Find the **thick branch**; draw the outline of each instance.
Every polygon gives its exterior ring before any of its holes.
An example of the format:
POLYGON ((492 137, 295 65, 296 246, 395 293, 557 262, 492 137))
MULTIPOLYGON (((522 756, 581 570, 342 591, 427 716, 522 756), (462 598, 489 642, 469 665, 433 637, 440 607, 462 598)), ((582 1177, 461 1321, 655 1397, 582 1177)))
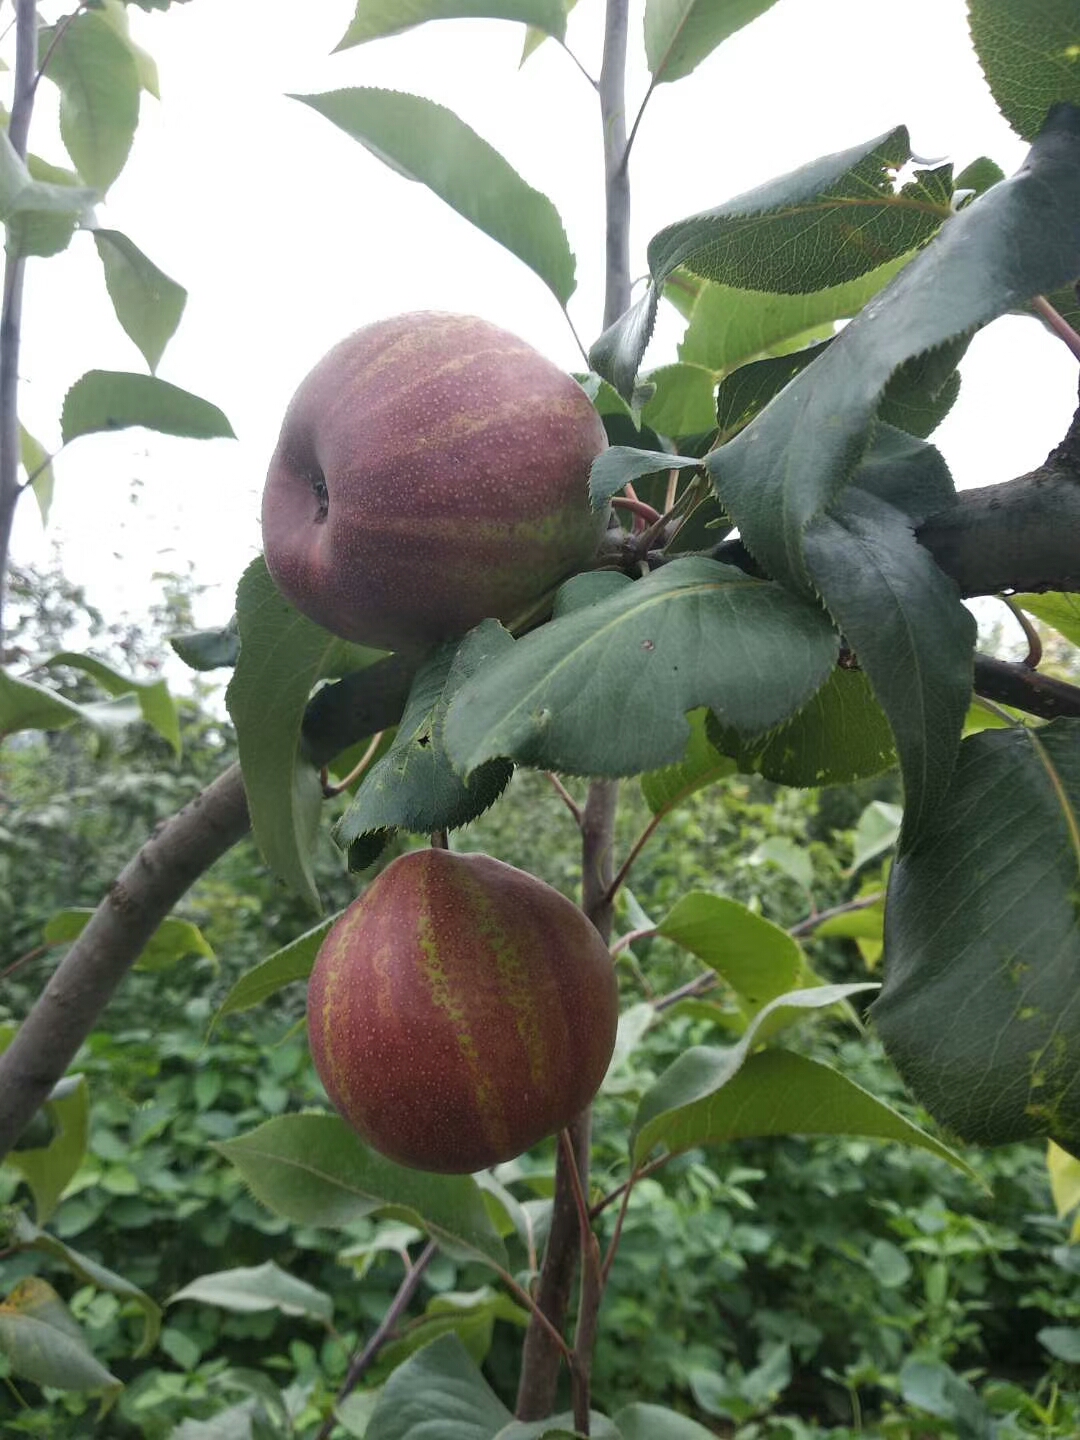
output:
POLYGON ((931 553, 942 570, 954 579, 965 597, 994 594, 1003 591, 1080 590, 1080 473, 1052 463, 1053 457, 1044 467, 997 485, 959 492, 955 505, 930 517, 916 532, 918 539, 931 553))
POLYGON ((1063 717, 1080 718, 1080 688, 1033 669, 1026 665, 1007 662, 979 654, 975 658, 974 691, 982 697, 1048 720, 1063 717))
MULTIPOLYGON (((150 838, 123 871, 65 957, 0 1060, 0 1160, 9 1151, 91 1031, 124 975, 134 964, 150 936, 195 880, 247 832, 250 823, 239 766, 233 765, 150 838)), ((310 704, 303 732, 312 761, 319 766, 354 742, 398 720, 415 663, 394 656, 319 692, 310 704)))
POLYGON ((7 1153, 73 1059, 109 999, 161 921, 193 883, 218 858, 242 837, 250 824, 239 767, 235 764, 151 837, 122 872, 57 970, 0 1060, 0 1158, 7 1153))

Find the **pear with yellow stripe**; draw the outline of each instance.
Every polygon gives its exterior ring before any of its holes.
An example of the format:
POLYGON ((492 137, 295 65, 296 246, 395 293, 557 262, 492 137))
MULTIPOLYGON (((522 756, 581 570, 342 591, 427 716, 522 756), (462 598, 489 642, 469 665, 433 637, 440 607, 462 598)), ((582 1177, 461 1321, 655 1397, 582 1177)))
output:
POLYGON ((265 486, 261 516, 266 563, 279 590, 297 609, 338 636, 372 647, 415 652, 462 634, 488 616, 512 625, 532 615, 561 582, 590 563, 606 526, 606 513, 593 513, 587 497, 590 463, 607 444, 602 422, 579 384, 520 339, 479 318, 422 311, 389 319, 359 330, 332 349, 305 379, 288 407, 265 486))
POLYGON ((576 906, 542 881, 490 857, 431 848, 396 859, 342 915, 324 940, 310 978, 308 996, 309 1042, 316 1069, 335 1108, 371 1147, 402 1165, 435 1172, 469 1173, 513 1158, 567 1124, 588 1105, 603 1080, 615 1043, 619 997, 612 959, 596 930, 576 906))

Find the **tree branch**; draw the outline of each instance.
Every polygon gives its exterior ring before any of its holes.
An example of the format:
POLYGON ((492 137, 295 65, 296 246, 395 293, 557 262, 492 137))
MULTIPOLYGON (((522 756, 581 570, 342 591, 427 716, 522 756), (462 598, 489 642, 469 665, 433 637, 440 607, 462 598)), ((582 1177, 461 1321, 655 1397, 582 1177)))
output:
MULTIPOLYGON (((15 511, 21 492, 18 477, 20 447, 18 413, 18 377, 25 259, 10 245, 5 257, 2 306, 0 310, 0 662, 3 656, 3 608, 10 543, 15 511)), ((25 158, 35 92, 37 25, 35 0, 16 0, 16 54, 13 101, 7 137, 18 156, 25 158)))
MULTIPOLYGON (((239 765, 233 765, 145 842, 115 882, 55 972, 6 1051, 0 1055, 0 1160, 5 1156, 72 1061, 122 979, 139 956, 151 935, 196 879, 247 832, 250 822, 239 765)), ((312 762, 317 768, 349 745, 398 720, 416 662, 393 656, 316 693, 305 718, 304 738, 312 762)))

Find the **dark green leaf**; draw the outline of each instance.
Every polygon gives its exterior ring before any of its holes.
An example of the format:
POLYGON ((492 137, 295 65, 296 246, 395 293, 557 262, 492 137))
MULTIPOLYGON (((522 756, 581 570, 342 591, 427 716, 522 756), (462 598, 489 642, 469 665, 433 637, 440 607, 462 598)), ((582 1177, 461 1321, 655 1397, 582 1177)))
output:
POLYGON ((937 810, 935 824, 891 869, 887 910, 885 987, 871 1013, 885 1046, 913 1093, 939 1121, 970 1141, 989 1145, 1047 1134, 1072 1151, 1080 1138, 1080 929, 1076 922, 1080 859, 1080 721, 1059 720, 1044 728, 985 731, 963 741, 952 784, 937 810))
POLYGON ((383 1389, 365 1433, 365 1440, 432 1440, 443 1435, 454 1440, 495 1440, 513 1420, 511 1413, 496 1396, 456 1335, 447 1334, 432 1342, 393 1372, 383 1389))
POLYGON ((1062 112, 1058 124, 1038 141, 1022 171, 987 192, 948 223, 936 239, 845 327, 817 362, 797 377, 755 421, 714 455, 709 464, 722 501, 754 555, 774 577, 795 585, 802 584, 802 535, 810 521, 829 506, 849 482, 865 453, 881 395, 896 369, 914 357, 967 334, 1030 295, 1051 289, 1080 274, 1080 113, 1062 112))
POLYGON ((1052 104, 1063 100, 1080 105, 1080 17, 1074 0, 1026 0, 1019 6, 1012 0, 968 0, 968 16, 972 41, 993 96, 1006 119, 1021 136, 1030 141, 1038 133, 1052 104))
POLYGON ((463 686, 449 709, 444 732, 448 752, 466 773, 498 755, 572 774, 620 776, 639 773, 680 761, 690 735, 685 712, 706 704, 742 732, 759 734, 797 710, 821 684, 835 660, 836 638, 818 607, 798 604, 777 587, 747 578, 743 572, 697 556, 678 559, 596 604, 551 622, 523 638, 463 686), (612 713, 613 695, 621 696, 617 714, 612 713))
POLYGON ((185 1299, 216 1306, 238 1313, 253 1313, 268 1310, 279 1310, 283 1315, 305 1317, 329 1326, 332 1317, 333 1303, 329 1295, 280 1269, 272 1260, 255 1267, 240 1267, 202 1275, 171 1295, 166 1303, 174 1304, 185 1299))
POLYGON ((62 1390, 95 1391, 119 1388, 120 1382, 94 1358, 78 1326, 57 1294, 47 1282, 37 1277, 30 1277, 19 1282, 0 1305, 0 1353, 6 1355, 13 1373, 40 1385, 48 1385, 62 1390))
POLYGON ((915 539, 908 517, 885 502, 852 487, 830 514, 814 519, 805 534, 805 560, 817 591, 853 649, 892 728, 904 782, 905 806, 904 835, 909 842, 929 820, 951 773, 971 695, 975 620, 960 600, 956 588, 915 539))
POLYGON ((365 776, 351 806, 334 828, 335 841, 346 850, 367 834, 401 829, 415 834, 457 828, 480 816, 498 798, 511 778, 513 766, 500 758, 481 766, 465 780, 452 766, 442 741, 446 711, 455 694, 474 672, 514 642, 497 621, 485 622, 463 641, 441 646, 418 670, 392 746, 365 776))
POLYGON ((620 396, 629 402, 633 398, 637 373, 655 326, 660 290, 651 282, 645 292, 628 310, 603 332, 590 348, 588 356, 590 366, 610 383, 620 396))
POLYGON ((107 20, 95 13, 84 13, 62 26, 44 27, 39 32, 39 59, 48 61, 44 72, 61 90, 60 121, 61 136, 76 168, 86 182, 105 192, 125 165, 139 117, 140 76, 130 47, 107 20))
POLYGON ((106 286, 120 324, 142 353, 151 371, 155 370, 167 343, 176 330, 186 302, 188 292, 161 271, 123 234, 115 230, 95 229, 94 240, 104 269, 106 286))
POLYGON ((611 446, 593 460, 590 475, 590 498, 594 509, 599 510, 626 486, 646 476, 674 469, 699 469, 702 462, 694 458, 638 449, 630 446, 611 446))
POLYGON ((448 109, 422 97, 379 89, 351 89, 316 95, 294 96, 325 116, 406 178, 420 181, 463 216, 526 263, 565 305, 575 288, 574 263, 561 220, 549 199, 529 186, 493 148, 448 109))
POLYGON ((835 1005, 853 993, 877 988, 876 984, 863 983, 850 985, 819 985, 777 995, 758 1010, 738 1043, 727 1047, 695 1046, 683 1051, 642 1098, 631 1131, 631 1148, 635 1164, 639 1164, 660 1143, 666 1143, 666 1128, 672 1117, 712 1097, 731 1082, 778 1020, 790 1023, 809 1011, 835 1005))
POLYGON ((309 695, 318 680, 363 670, 381 657, 379 652, 362 649, 330 634, 292 608, 276 589, 261 557, 250 565, 238 585, 237 614, 242 643, 237 665, 225 698, 237 732, 238 747, 255 838, 271 869, 317 907, 319 903, 309 856, 321 809, 322 789, 316 768, 301 755, 301 727, 309 695))
POLYGON ((896 751, 888 721, 863 673, 837 667, 808 703, 787 723, 763 738, 748 742, 711 719, 707 733, 716 751, 731 758, 740 771, 759 774, 776 783, 792 786, 816 786, 847 784, 890 768, 896 761, 896 751))
POLYGON ((727 0, 720 5, 714 0, 647 0, 644 20, 646 57, 654 84, 675 81, 691 73, 702 60, 731 35, 770 8, 776 0, 727 0))
POLYGON ((566 9, 562 0, 357 0, 355 16, 335 50, 339 51, 379 38, 398 33, 430 20, 475 17, 499 19, 524 23, 547 35, 562 39, 566 29, 566 9))
MULTIPOLYGON (((654 1143, 662 1143, 674 1154, 702 1145, 727 1143, 734 1139, 781 1135, 846 1134, 893 1141, 924 1149, 973 1175, 968 1166, 952 1151, 831 1067, 785 1050, 769 1048, 752 1055, 722 1088, 691 1104, 656 1117, 649 1128, 654 1143)), ((645 1153, 646 1131, 639 1133, 634 1151, 639 1157, 645 1153)))
POLYGON ((1080 1328, 1074 1327, 1055 1326, 1042 1328, 1037 1334, 1038 1341, 1055 1358, 1073 1365, 1080 1365, 1080 1328))
POLYGON ((782 356, 771 357, 743 365, 731 372, 721 383, 716 394, 716 415, 722 444, 744 428, 791 380, 822 353, 830 341, 825 341, 782 356))
POLYGON ((431 1175, 397 1165, 365 1147, 343 1121, 328 1114, 285 1115, 265 1123, 247 1135, 215 1145, 237 1168, 259 1201, 294 1223, 338 1228, 375 1211, 386 1211, 427 1231, 448 1254, 471 1259, 481 1258, 502 1268, 507 1264, 504 1247, 489 1219, 481 1191, 470 1176, 431 1175))
POLYGON ((878 420, 917 437, 925 438, 940 424, 954 404, 960 389, 960 374, 956 368, 966 351, 971 336, 965 335, 932 351, 921 354, 906 362, 893 374, 884 390, 878 412, 878 420))
POLYGON ((285 986, 308 977, 319 949, 330 928, 343 912, 337 912, 277 951, 241 976, 229 990, 214 1016, 213 1025, 228 1014, 237 1013, 254 1007, 285 986))
POLYGON ((239 656, 240 642, 238 622, 235 614, 225 626, 221 628, 190 632, 169 637, 169 642, 175 652, 184 663, 194 670, 203 671, 226 667, 233 668, 239 656))
POLYGON ((1005 177, 1004 172, 998 164, 989 157, 982 156, 971 162, 954 177, 954 191, 958 194, 966 190, 971 190, 978 196, 1005 177))
POLYGON ((633 1403, 616 1412, 614 1423, 621 1440, 713 1440, 714 1433, 687 1416, 657 1405, 644 1403, 633 1403))
POLYGON ((662 230, 649 242, 649 272, 657 285, 681 265, 700 276, 738 289, 804 295, 853 280, 923 245, 950 215, 951 186, 947 175, 924 171, 896 192, 892 175, 911 158, 906 128, 899 127, 864 144, 814 161, 798 170, 662 230))
POLYGON ((181 742, 179 712, 164 680, 138 682, 121 674, 103 662, 89 655, 66 651, 55 654, 41 663, 43 668, 58 666, 79 670, 89 675, 107 694, 116 697, 132 694, 137 700, 143 719, 172 746, 174 753, 179 755, 182 747, 181 742))
POLYGON ((151 1297, 121 1276, 65 1244, 54 1236, 33 1225, 23 1214, 17 1214, 14 1223, 13 1237, 20 1246, 32 1248, 47 1254, 67 1267, 76 1277, 100 1290, 116 1295, 122 1300, 135 1302, 142 1312, 144 1324, 143 1335, 136 1354, 142 1356, 151 1353, 160 1331, 161 1309, 151 1297))

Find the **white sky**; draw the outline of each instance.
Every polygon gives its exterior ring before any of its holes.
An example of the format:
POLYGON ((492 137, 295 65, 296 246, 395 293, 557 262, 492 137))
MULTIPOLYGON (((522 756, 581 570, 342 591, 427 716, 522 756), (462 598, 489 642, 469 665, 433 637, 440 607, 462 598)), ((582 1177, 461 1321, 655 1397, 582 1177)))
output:
MULTIPOLYGON (((66 570, 108 614, 143 609, 155 590, 154 571, 193 567, 210 590, 198 607, 203 625, 227 620, 237 577, 259 547, 259 494, 284 407, 302 377, 328 347, 360 324, 401 311, 434 308, 480 314, 518 333, 569 370, 581 362, 555 300, 530 271, 419 185, 410 184, 289 94, 370 84, 422 93, 453 108, 559 208, 578 261, 579 288, 569 308, 586 345, 599 333, 602 304, 602 174, 596 97, 565 54, 550 41, 519 71, 522 27, 492 22, 447 21, 331 56, 354 10, 353 1, 195 0, 159 15, 130 9, 133 33, 159 61, 162 102, 146 96, 131 158, 98 215, 101 223, 121 230, 190 292, 187 309, 157 373, 221 406, 239 437, 236 442, 180 440, 139 431, 82 438, 59 458, 53 519, 45 533, 30 497, 19 506, 14 558, 42 559, 52 538, 60 542, 66 570)), ((876 0, 780 0, 681 82, 661 87, 651 101, 633 152, 633 266, 643 274, 645 244, 656 229, 807 161, 906 122, 917 155, 965 163, 985 153, 1011 172, 1025 152, 998 114, 967 43, 962 0, 907 0, 902 8, 876 0)), ((1037 465, 1064 432, 1076 401, 1076 366, 1064 348, 1029 320, 1005 319, 976 340, 965 363, 961 400, 936 436, 960 486, 992 483, 1037 465)), ((111 312, 91 237, 78 234, 68 255, 28 263, 21 418, 49 449, 57 443, 64 391, 88 368, 145 369, 111 312)), ((569 42, 594 75, 599 70, 601 0, 581 0, 570 21, 569 42)), ((646 85, 638 5, 633 6, 629 97, 631 115, 646 85)), ((64 164, 54 121, 44 102, 31 133, 31 149, 64 164)), ((668 321, 650 350, 651 364, 673 360, 678 328, 668 321)))

